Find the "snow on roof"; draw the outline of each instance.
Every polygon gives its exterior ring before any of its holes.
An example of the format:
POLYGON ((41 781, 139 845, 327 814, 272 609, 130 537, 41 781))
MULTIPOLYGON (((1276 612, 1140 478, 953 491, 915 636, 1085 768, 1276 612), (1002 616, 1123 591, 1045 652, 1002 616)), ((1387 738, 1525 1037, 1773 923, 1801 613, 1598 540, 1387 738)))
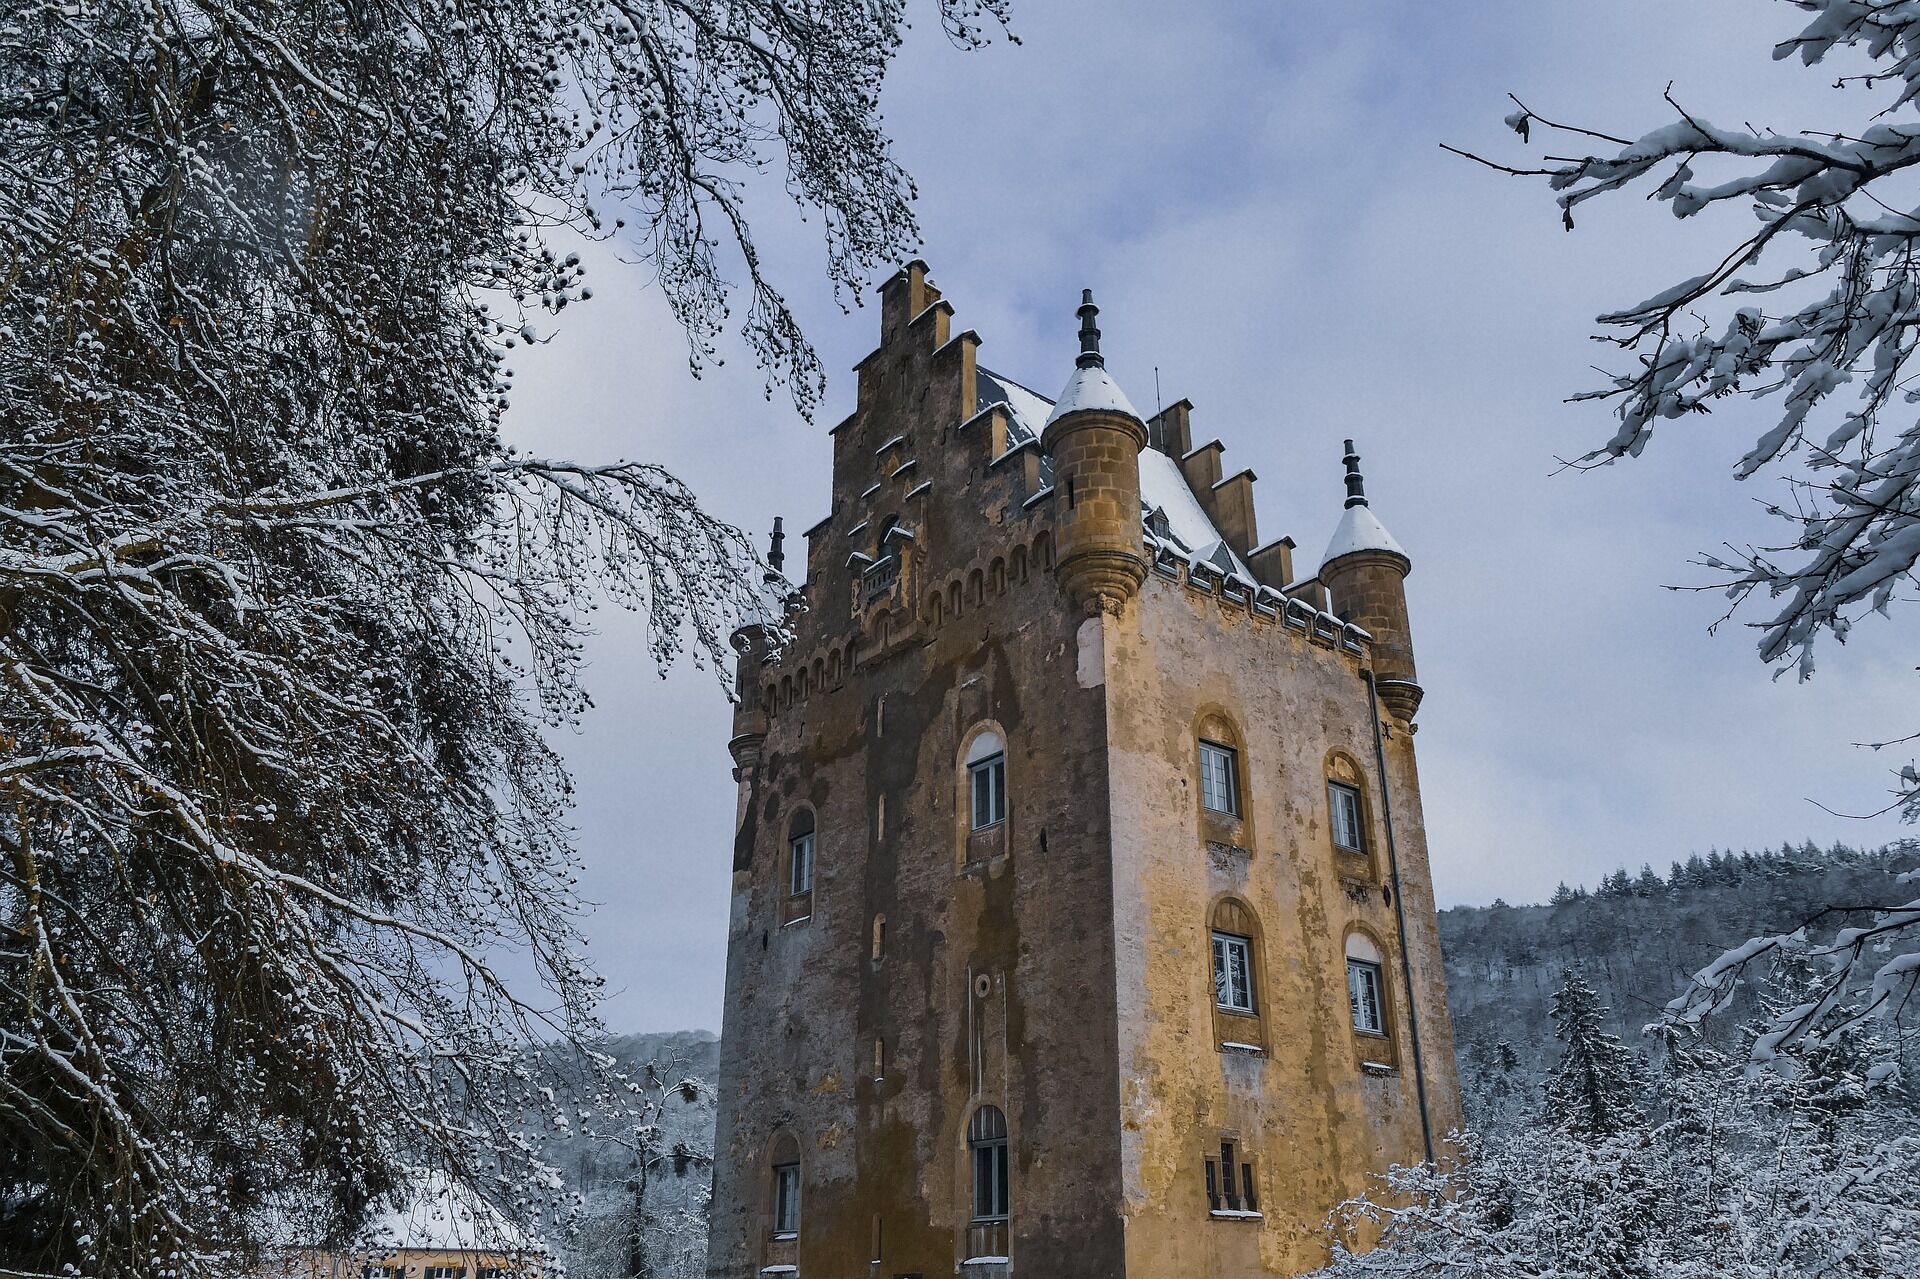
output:
MULTIPOLYGON (((1140 456, 1143 523, 1156 509, 1167 517, 1168 538, 1158 539, 1192 563, 1204 564, 1221 573, 1254 581, 1250 571, 1222 538, 1192 492, 1175 460, 1160 451, 1147 447, 1140 456)), ((976 372, 978 409, 999 403, 1007 405, 1009 417, 1008 433, 1010 448, 1037 439, 1045 424, 1061 412, 1053 402, 1004 376, 979 367, 976 372)), ((1042 493, 1052 480, 1052 460, 1042 458, 1042 493)), ((1126 412, 1134 412, 1115 386, 1114 390, 1126 412)), ((1077 370, 1077 376, 1090 370, 1077 370)))
POLYGON ((1347 507, 1322 558, 1322 566, 1344 555, 1362 551, 1385 551, 1411 559, 1366 504, 1347 507))
POLYGON ((1172 458, 1155 449, 1147 448, 1140 453, 1140 478, 1143 513, 1159 511, 1166 517, 1168 532, 1190 563, 1203 563, 1224 574, 1245 578, 1250 584, 1255 579, 1220 535, 1194 495, 1178 465, 1172 458))
POLYGON ((444 1172, 424 1171, 400 1204, 372 1215, 357 1240, 362 1250, 373 1252, 404 1248, 437 1250, 533 1252, 541 1250, 539 1244, 492 1206, 456 1185, 444 1172))
POLYGON ((1117 412, 1139 419, 1139 414, 1102 365, 1083 366, 1077 367, 1053 407, 1047 423, 1077 411, 1094 410, 1117 412))
POLYGON ((976 368, 977 411, 983 411, 996 403, 1006 405, 1009 417, 1009 446, 1037 440, 1052 408, 1051 401, 1017 382, 983 368, 976 368))

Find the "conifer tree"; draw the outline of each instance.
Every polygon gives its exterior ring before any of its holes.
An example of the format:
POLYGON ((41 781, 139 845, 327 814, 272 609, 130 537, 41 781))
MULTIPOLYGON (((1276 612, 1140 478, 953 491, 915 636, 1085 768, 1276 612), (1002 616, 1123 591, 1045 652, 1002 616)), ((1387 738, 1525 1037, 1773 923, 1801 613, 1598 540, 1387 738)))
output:
POLYGON ((1545 1116, 1558 1127, 1589 1137, 1605 1137, 1618 1134, 1642 1119, 1635 1098, 1633 1055, 1604 1027, 1606 1012, 1580 968, 1574 967, 1554 997, 1551 1013, 1562 1052, 1546 1086, 1545 1116))

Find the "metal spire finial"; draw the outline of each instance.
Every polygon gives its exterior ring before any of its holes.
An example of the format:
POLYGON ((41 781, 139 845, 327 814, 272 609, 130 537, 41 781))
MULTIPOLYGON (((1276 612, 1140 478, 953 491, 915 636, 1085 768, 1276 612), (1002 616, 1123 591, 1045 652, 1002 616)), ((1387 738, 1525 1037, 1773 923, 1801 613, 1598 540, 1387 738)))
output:
POLYGON ((784 541, 783 522, 781 517, 775 516, 773 523, 770 550, 767 559, 770 581, 776 577, 783 576, 784 558, 783 545, 784 541))
POLYGON ((1093 300, 1091 289, 1083 289, 1083 300, 1077 312, 1081 320, 1079 335, 1081 348, 1075 364, 1081 368, 1104 367, 1104 358, 1099 348, 1100 331, 1094 322, 1099 311, 1093 300))
POLYGON ((1345 442, 1345 483, 1347 494, 1344 506, 1348 508, 1368 505, 1368 501, 1364 493, 1364 483, 1359 465, 1360 459, 1353 440, 1349 439, 1345 442))

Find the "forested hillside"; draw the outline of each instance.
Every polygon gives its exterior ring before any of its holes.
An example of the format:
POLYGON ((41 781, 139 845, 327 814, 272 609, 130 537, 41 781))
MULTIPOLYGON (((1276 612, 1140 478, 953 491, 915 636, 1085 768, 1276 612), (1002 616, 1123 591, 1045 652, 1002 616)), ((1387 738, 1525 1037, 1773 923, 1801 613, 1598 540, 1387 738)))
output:
MULTIPOLYGON (((1557 1051, 1548 1005, 1568 969, 1579 963, 1607 1009, 1607 1029, 1638 1053, 1648 1051, 1642 1031, 1685 986, 1689 977, 1729 947, 1757 934, 1790 930, 1821 908, 1835 912, 1817 922, 1821 931, 1867 919, 1867 908, 1894 904, 1898 888, 1888 872, 1920 865, 1920 841, 1907 840, 1877 850, 1785 844, 1769 851, 1715 851, 1674 862, 1664 875, 1650 865, 1613 871, 1591 890, 1562 885, 1548 905, 1456 907, 1440 913, 1449 998, 1470 1119, 1501 1062, 1500 1043, 1513 1048, 1505 1073, 1537 1081, 1557 1051)), ((1736 1003, 1729 1016, 1715 1020, 1714 1033, 1730 1037, 1746 1012, 1736 1003)))

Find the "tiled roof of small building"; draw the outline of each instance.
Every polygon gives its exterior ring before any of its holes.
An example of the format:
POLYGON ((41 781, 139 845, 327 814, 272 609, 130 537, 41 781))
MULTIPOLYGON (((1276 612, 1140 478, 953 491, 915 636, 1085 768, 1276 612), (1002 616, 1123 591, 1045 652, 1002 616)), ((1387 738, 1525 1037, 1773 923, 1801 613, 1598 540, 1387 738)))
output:
POLYGON ((400 1202, 374 1214, 367 1224, 359 1241, 363 1248, 376 1253, 389 1249, 539 1252, 539 1243, 525 1234, 494 1207, 466 1192, 440 1171, 423 1171, 415 1183, 403 1191, 400 1202))

